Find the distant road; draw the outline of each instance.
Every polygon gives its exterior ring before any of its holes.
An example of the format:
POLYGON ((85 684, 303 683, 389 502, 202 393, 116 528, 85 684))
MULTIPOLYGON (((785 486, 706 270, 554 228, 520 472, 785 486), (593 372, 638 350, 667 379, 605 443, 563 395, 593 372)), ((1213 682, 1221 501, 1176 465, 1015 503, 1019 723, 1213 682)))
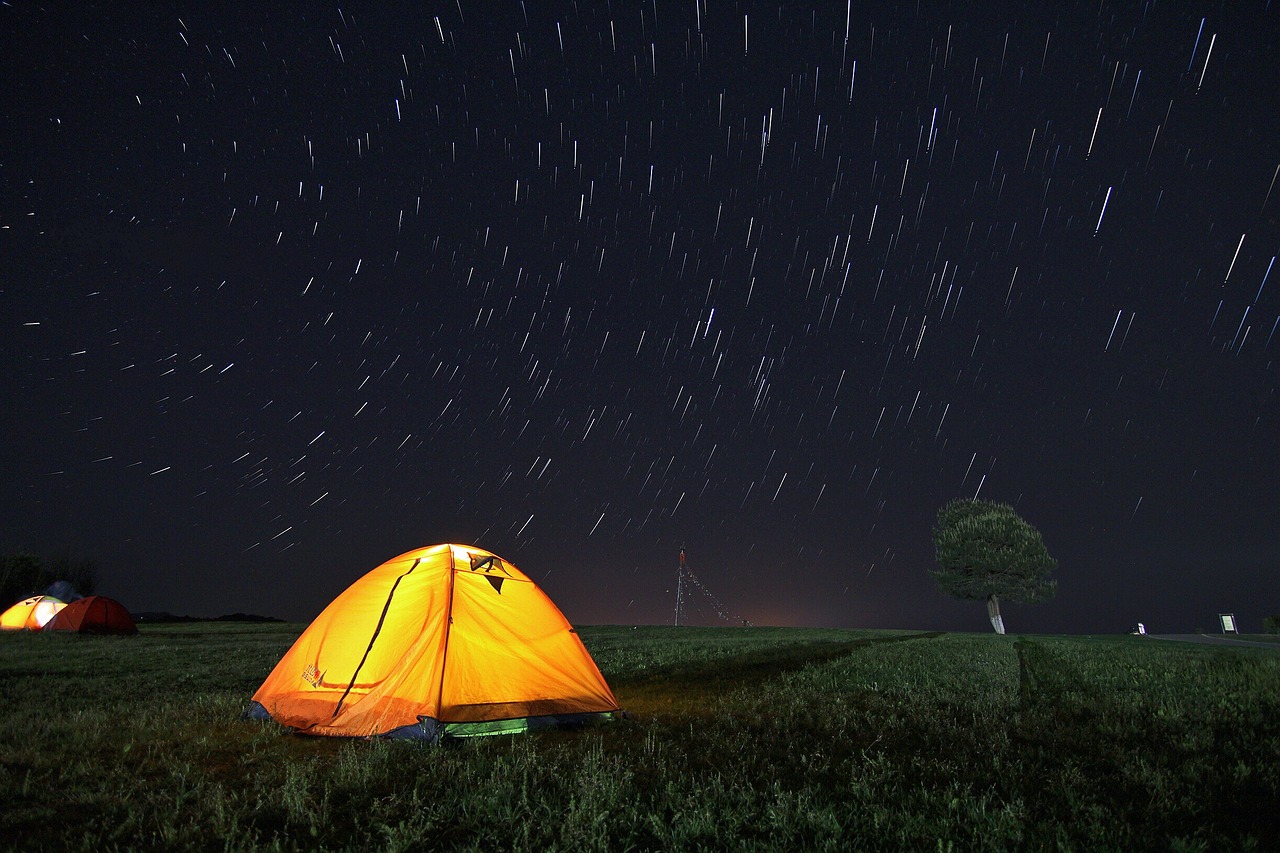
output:
POLYGON ((1169 640, 1214 645, 1223 645, 1246 646, 1268 648, 1280 648, 1280 635, 1277 636, 1277 641, 1271 642, 1238 639, 1221 635, 1199 634, 1179 634, 1157 635, 1151 634, 1150 636, 1156 639, 1169 640))

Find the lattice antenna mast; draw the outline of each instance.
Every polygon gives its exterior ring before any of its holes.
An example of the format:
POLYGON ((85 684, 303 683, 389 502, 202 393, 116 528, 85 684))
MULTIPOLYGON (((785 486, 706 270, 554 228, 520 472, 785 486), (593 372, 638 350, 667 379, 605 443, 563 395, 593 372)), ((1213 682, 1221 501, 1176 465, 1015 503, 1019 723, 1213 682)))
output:
POLYGON ((684 608, 683 587, 686 571, 684 547, 682 547, 679 552, 676 591, 676 597, 674 623, 676 627, 680 626, 684 608))
POLYGON ((737 617, 713 594, 703 584, 694 572, 687 567, 685 553, 681 547, 679 558, 676 596, 675 625, 680 626, 682 618, 687 624, 685 586, 690 584, 690 594, 695 590, 701 593, 710 602, 718 617, 727 622, 748 626, 753 624, 748 620, 737 617))

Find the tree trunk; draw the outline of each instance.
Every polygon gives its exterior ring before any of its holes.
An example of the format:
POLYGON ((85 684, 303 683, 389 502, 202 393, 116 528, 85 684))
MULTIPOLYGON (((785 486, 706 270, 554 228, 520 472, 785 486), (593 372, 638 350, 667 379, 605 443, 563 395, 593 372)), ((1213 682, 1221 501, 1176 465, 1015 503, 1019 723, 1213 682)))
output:
POLYGON ((999 602, 998 598, 995 594, 991 594, 987 600, 987 606, 989 618, 996 633, 1001 635, 1005 634, 1005 630, 999 608, 999 602))

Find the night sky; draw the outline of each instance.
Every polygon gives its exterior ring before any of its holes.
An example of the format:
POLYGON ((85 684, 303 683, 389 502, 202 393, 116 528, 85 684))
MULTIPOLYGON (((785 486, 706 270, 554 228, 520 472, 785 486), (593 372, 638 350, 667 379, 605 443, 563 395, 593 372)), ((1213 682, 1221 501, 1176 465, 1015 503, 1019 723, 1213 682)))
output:
MULTIPOLYGON (((0 548, 96 560, 102 592, 136 610, 211 615, 241 611, 307 621, 353 580, 395 554, 437 542, 472 543, 500 554, 535 578, 575 624, 671 622, 678 550, 731 618, 776 625, 989 630, 983 605, 945 599, 929 576, 936 509, 955 496, 1007 501, 1040 530, 1058 565, 1059 596, 1044 605, 1006 607, 1009 631, 1120 633, 1141 620, 1154 632, 1216 629, 1216 614, 1233 611, 1246 631, 1280 609, 1280 401, 1277 397, 1280 226, 1280 12, 1269 2, 914 3, 550 2, 215 4, 41 4, 0 2, 0 320, 3 324, 0 548)), ((709 599, 693 591, 693 621, 723 625, 709 599)))

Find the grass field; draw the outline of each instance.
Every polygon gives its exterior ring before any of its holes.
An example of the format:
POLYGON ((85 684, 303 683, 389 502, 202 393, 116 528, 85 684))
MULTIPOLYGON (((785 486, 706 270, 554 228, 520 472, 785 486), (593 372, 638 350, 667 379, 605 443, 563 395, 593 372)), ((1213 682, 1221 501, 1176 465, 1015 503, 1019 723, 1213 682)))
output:
POLYGON ((630 718, 593 729, 472 740, 452 748, 397 742, 307 738, 238 718, 248 699, 303 626, 278 624, 200 623, 144 627, 138 638, 101 638, 21 633, 0 635, 0 838, 8 849, 473 849, 477 850, 904 849, 1274 850, 1280 848, 1280 649, 1201 647, 1140 637, 1051 637, 759 628, 583 627, 580 632, 630 718))

